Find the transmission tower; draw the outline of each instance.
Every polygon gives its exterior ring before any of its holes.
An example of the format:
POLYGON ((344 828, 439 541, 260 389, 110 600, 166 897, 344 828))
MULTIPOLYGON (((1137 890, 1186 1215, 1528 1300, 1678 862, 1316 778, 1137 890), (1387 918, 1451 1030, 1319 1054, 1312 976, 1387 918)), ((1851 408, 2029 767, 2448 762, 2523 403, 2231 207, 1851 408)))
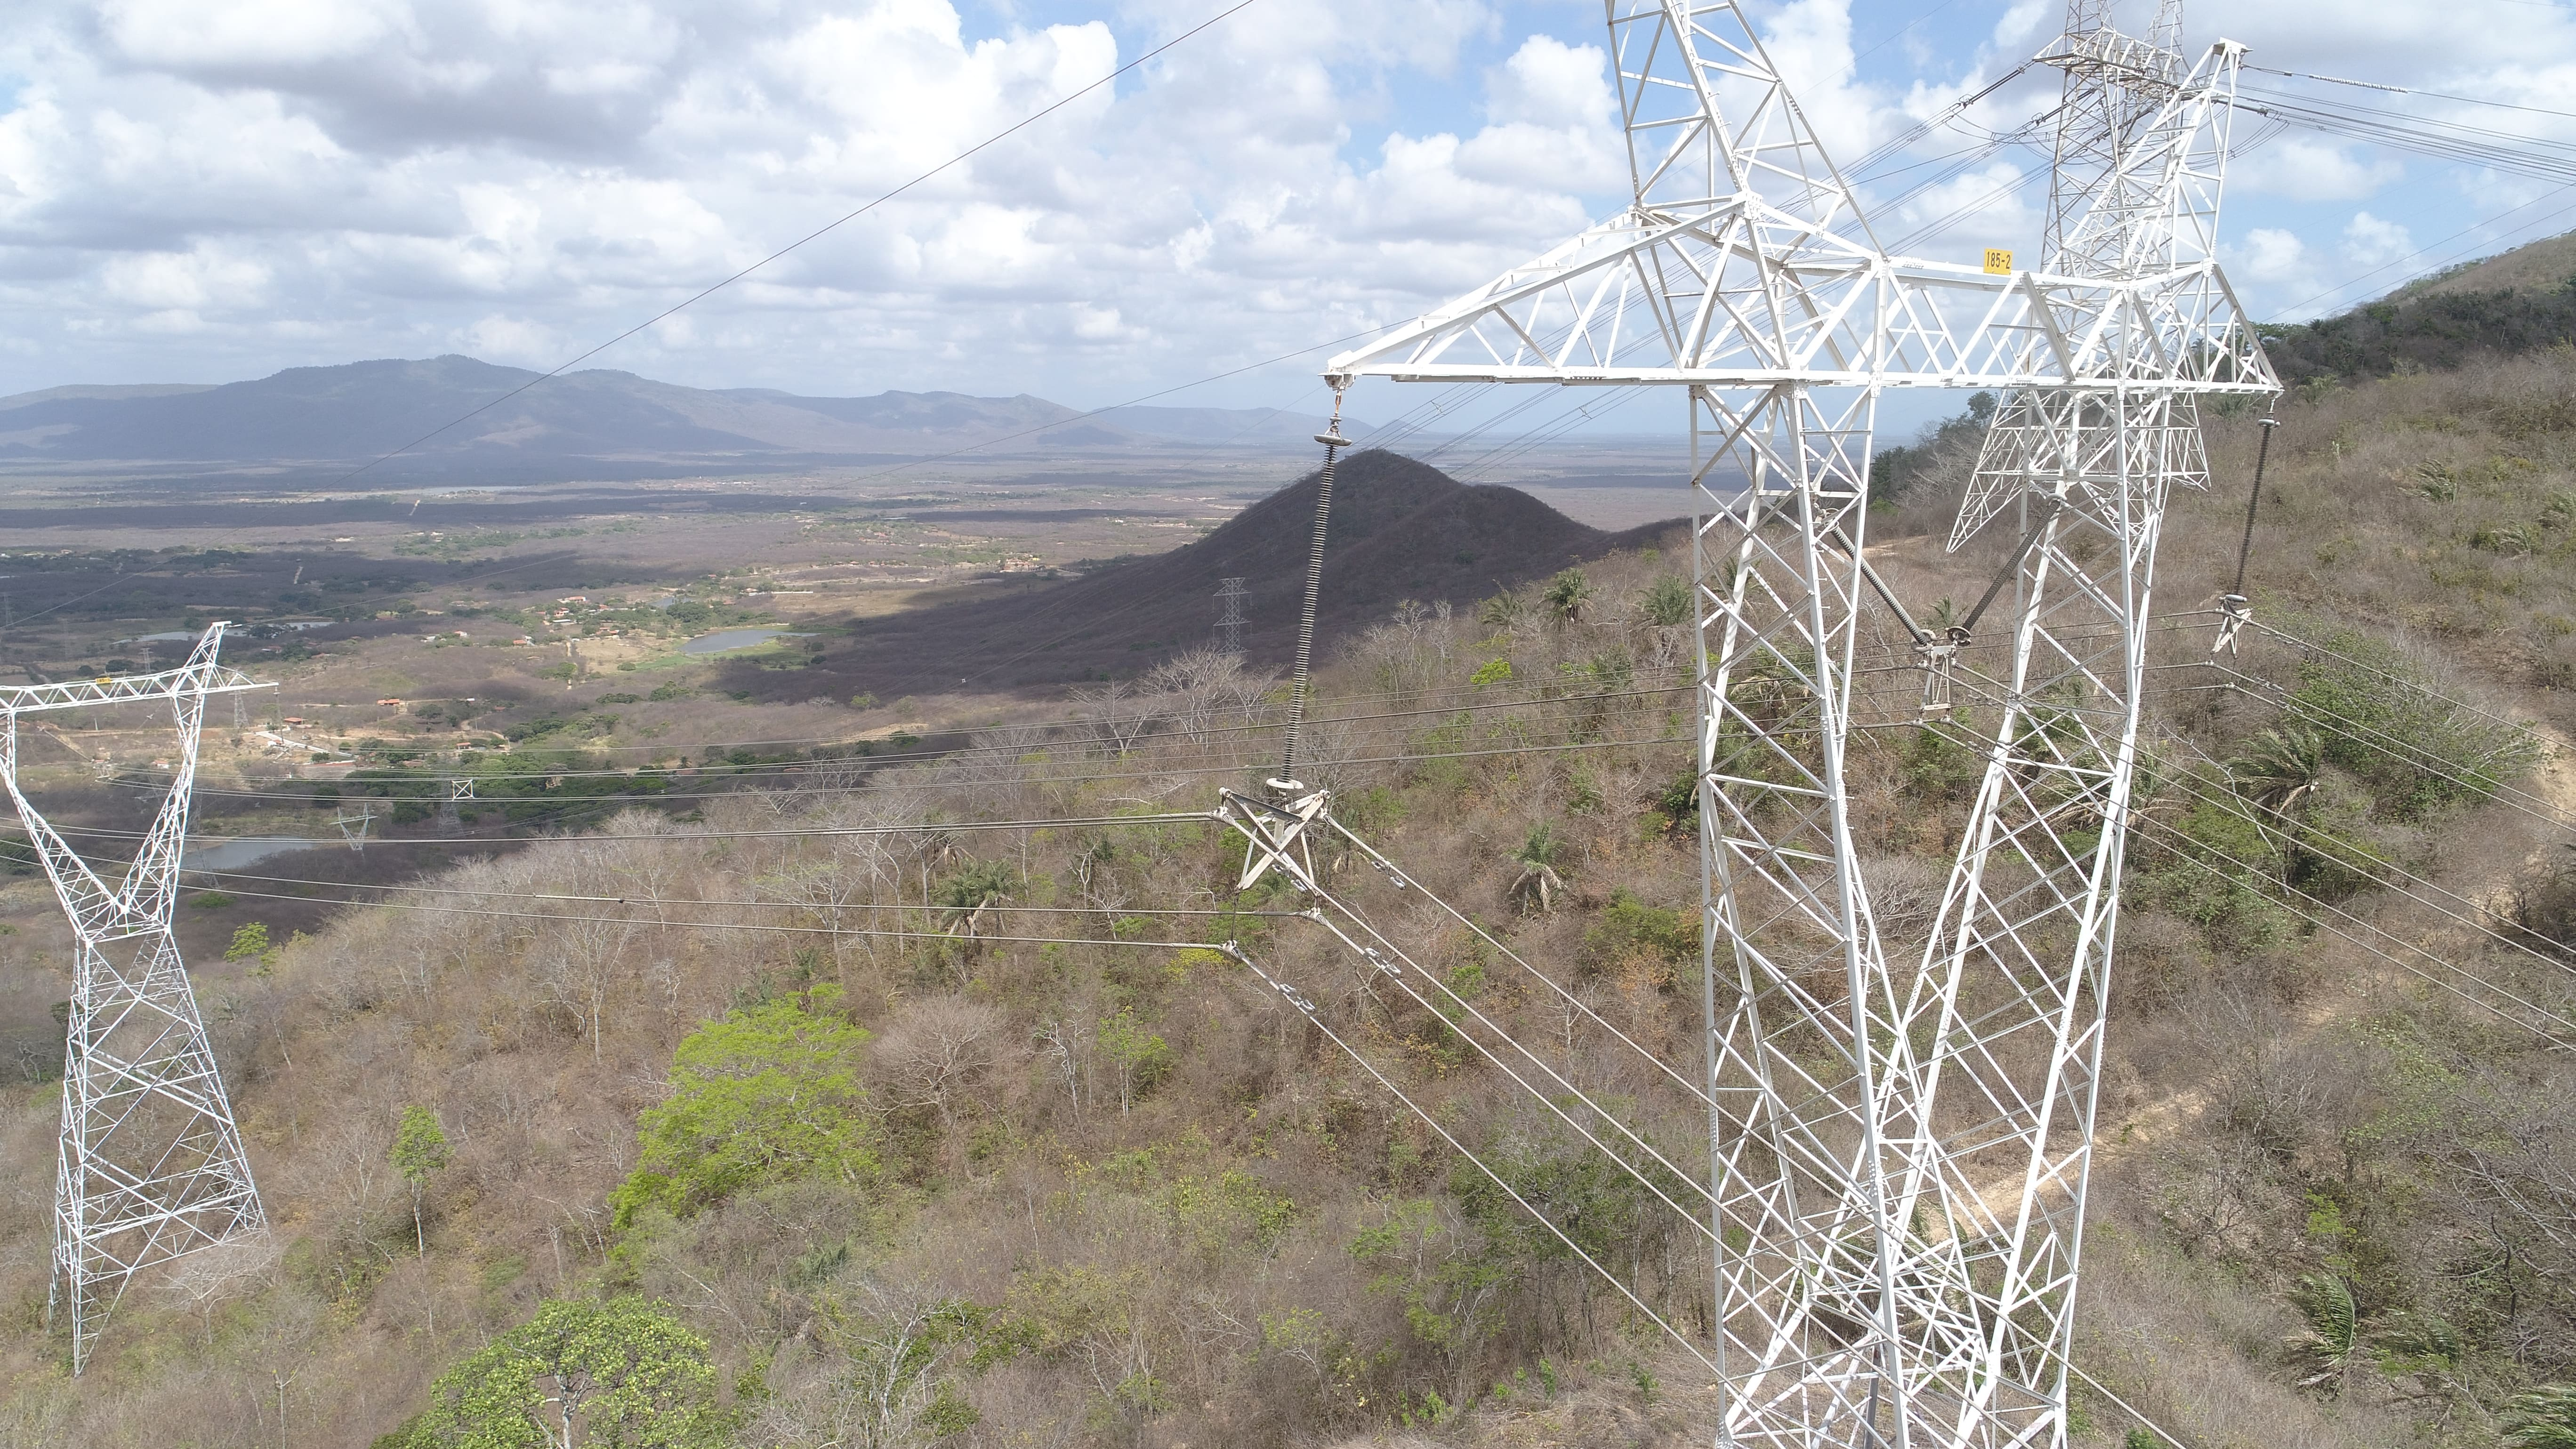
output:
MULTIPOLYGON (((2215 263, 2214 232, 2226 117, 2243 49, 2221 43, 2187 74, 2158 62, 2151 99, 2105 98, 2111 142, 2057 251, 2117 262, 2009 274, 1886 255, 1735 3, 1609 0, 1609 22, 1634 183, 1631 206, 1543 256, 1328 365, 1327 378, 1676 386, 1687 400, 1693 447, 1707 1055, 1721 1444, 1784 1446, 2056 1446, 2065 1442, 2067 1351, 2090 1141, 2112 879, 2124 826, 2145 584, 2163 491, 2199 467, 2193 395, 2268 395, 2279 385, 2215 263), (1893 960, 1870 910, 1844 784, 1857 623, 1873 579, 1863 557, 1875 395, 1886 386, 1990 387, 2045 404, 2050 488, 2034 499, 2028 469, 1980 480, 1959 536, 2007 510, 2041 537, 2020 554, 2011 690, 2025 690, 2015 754, 1998 748, 1979 830, 1965 841, 1934 946, 1918 961, 1893 960), (2032 668, 2055 595, 2030 587, 2099 547, 2111 562, 2111 653, 2079 669, 2032 668), (2002 911, 2030 928, 1992 935, 2002 911), (2057 711, 2092 712, 2061 735, 2057 711), (2079 459, 2068 438, 2107 444, 2079 459)), ((1282 816, 1255 841, 1278 860, 1301 827, 1282 816)))
POLYGON ((246 1155, 177 947, 173 927, 178 871, 207 698, 263 687, 216 661, 224 624, 209 627, 183 668, 154 674, 0 689, 0 777, 70 920, 76 943, 60 1129, 53 1273, 47 1310, 69 1309, 74 1373, 84 1368, 110 1311, 139 1271, 266 1225, 246 1155), (29 801, 20 779, 19 719, 26 715, 144 701, 168 703, 180 739, 171 786, 142 844, 113 887, 80 858, 29 801))
MULTIPOLYGON (((1954 552, 2000 518, 2009 520, 2012 617, 2006 665, 1987 684, 1985 766, 1908 1012, 1945 1071, 1935 1134, 1908 1184, 1908 1199, 1945 1202, 1970 1277, 1995 1284, 1977 1355, 1995 1386, 1989 1411, 2013 1423, 2016 1392, 2045 1410, 2064 1399, 2130 791, 2135 764, 2155 552, 2169 491, 2207 484, 2206 455, 2193 393, 2132 388, 2125 373, 2091 388, 2011 391, 1996 412, 1948 545, 1954 552)), ((2216 211, 2228 109, 2201 110, 2180 86, 2179 5, 2167 0, 2147 41, 2120 35, 2091 0, 2073 0, 2066 37, 2047 59, 2065 70, 2045 267, 2058 274, 2120 281, 2214 260, 2216 211)))
POLYGON ((1248 621, 1243 614, 1243 602, 1247 595, 1244 577, 1227 577, 1220 580, 1220 587, 1215 596, 1219 604, 1219 615, 1215 622, 1217 647, 1227 655, 1241 655, 1241 629, 1248 621))

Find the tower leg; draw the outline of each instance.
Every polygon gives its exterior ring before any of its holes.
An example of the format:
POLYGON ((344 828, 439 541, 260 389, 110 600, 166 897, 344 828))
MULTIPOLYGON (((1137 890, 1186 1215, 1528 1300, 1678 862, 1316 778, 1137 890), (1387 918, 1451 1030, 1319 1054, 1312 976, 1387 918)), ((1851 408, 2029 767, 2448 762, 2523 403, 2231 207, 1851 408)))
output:
POLYGON ((1923 1135, 1901 1116, 1917 1100, 1910 1044, 1890 1027, 1900 1003, 1858 868, 1844 780, 1874 397, 1859 392, 1830 407, 1805 387, 1782 386, 1739 404, 1693 389, 1695 570, 1700 656, 1698 772, 1705 882, 1704 988, 1711 1112, 1723 1444, 1768 1446, 1869 1445, 1908 1449, 1919 1443, 1910 1335, 1949 1310, 1937 1288, 1906 1278, 1909 1230, 1890 1196, 1892 1147, 1923 1135))
POLYGON ((1979 465, 1979 485, 2037 538, 2018 566, 2009 668, 1996 697, 1962 703, 1995 722, 1983 775, 1906 1014, 1908 1033, 1936 1045, 1916 1088, 1926 1094, 1911 1117, 1928 1129, 1899 1196, 1899 1210, 1928 1225, 1962 1269, 1972 1319, 1931 1350, 1957 1388, 1947 1430, 1954 1442, 2053 1446, 2065 1443, 2066 1385, 2126 819, 2136 760, 2154 552, 2169 487, 2206 477, 2201 435, 2192 399, 2107 393, 2013 397, 1999 414, 1979 465))

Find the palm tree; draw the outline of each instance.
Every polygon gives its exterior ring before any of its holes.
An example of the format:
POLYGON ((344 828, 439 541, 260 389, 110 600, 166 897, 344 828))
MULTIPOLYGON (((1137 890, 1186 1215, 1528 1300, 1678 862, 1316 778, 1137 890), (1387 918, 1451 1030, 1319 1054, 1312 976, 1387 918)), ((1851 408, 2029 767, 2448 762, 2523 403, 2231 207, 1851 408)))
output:
POLYGON ((2293 807, 2319 784, 2323 767, 2323 741, 2313 729, 2294 722, 2256 735, 2244 753, 2226 762, 2226 769, 2236 790, 2261 808, 2277 816, 2287 816, 2293 807))
POLYGON ((1657 577, 1644 593, 1641 602, 1641 611, 1649 623, 1659 627, 1676 627, 1691 621, 1695 601, 1694 592, 1689 582, 1677 574, 1666 573, 1657 577))
POLYGON ((1509 889, 1508 895, 1523 904, 1525 910, 1534 899, 1538 911, 1543 914, 1552 910, 1554 898, 1566 889, 1565 881, 1554 867, 1563 847, 1554 835, 1552 825, 1542 822, 1532 828, 1520 849, 1508 859, 1521 868, 1521 873, 1509 889))
POLYGON ((1552 577, 1542 594, 1542 599, 1561 622, 1571 622, 1579 616, 1591 594, 1591 585, 1580 569, 1568 568, 1552 577))
POLYGON ((2332 1390, 2357 1360, 2363 1346, 2355 1300, 2341 1276, 2328 1274, 2301 1276, 2298 1297, 2300 1307, 2309 1324, 2309 1331, 2291 1343, 2313 1363, 2315 1370, 2300 1380, 2300 1387, 2332 1390))
POLYGON ((2576 1449, 2576 1385, 2560 1384, 2546 1386, 2517 1396, 2507 1406, 2510 1423, 2503 1440, 2506 1449, 2576 1449))
POLYGON ((1009 864, 999 861, 973 862, 941 882, 933 899, 947 917, 946 933, 975 939, 983 912, 990 907, 1009 900, 1016 882, 1009 864))

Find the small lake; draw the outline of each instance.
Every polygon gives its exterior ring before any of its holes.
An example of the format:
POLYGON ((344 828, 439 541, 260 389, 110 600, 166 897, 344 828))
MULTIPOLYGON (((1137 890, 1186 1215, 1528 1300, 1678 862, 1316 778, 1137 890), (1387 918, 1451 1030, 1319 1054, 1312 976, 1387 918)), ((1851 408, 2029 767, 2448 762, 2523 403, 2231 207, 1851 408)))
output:
POLYGON ((810 637, 809 634, 779 628, 755 627, 724 630, 692 639, 679 646, 679 652, 688 655, 709 655, 757 646, 779 637, 810 637))
POLYGON ((181 869, 225 871, 239 870, 273 856, 321 847, 329 842, 303 837, 264 836, 235 838, 208 845, 188 848, 182 855, 181 869))

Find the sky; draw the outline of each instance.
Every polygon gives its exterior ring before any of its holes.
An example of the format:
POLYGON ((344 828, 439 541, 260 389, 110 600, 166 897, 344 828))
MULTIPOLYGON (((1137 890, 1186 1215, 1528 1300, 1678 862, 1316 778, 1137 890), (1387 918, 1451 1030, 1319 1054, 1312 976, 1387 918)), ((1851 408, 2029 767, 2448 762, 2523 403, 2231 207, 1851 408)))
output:
MULTIPOLYGON (((226 382, 297 366, 454 353, 543 370, 564 362, 972 146, 1227 8, 1222 0, 16 0, 0 64, 0 395, 69 383, 226 382)), ((1161 400, 1219 406, 1314 405, 1321 351, 1253 366, 1418 314, 1616 210, 1628 183, 1616 139, 1600 5, 1589 0, 1259 0, 1124 77, 585 363, 691 385, 845 395, 934 388, 1102 406, 1244 368, 1161 400)), ((2440 266, 2576 226, 2576 189, 2264 124, 2242 120, 2221 224, 2229 273, 2257 317, 2289 320, 2342 309, 2440 266)), ((2518 147, 2576 144, 2575 11, 2547 0, 2202 0, 2185 16, 2187 54, 2223 35, 2251 46, 2251 64, 2538 108, 2517 110, 2253 74, 2263 88, 2489 127, 2518 147)), ((2064 0, 1763 0, 1748 9, 1831 151, 1846 164, 2026 60, 2061 25, 2064 0)), ((2054 72, 2011 83, 1938 132, 1862 175, 1878 234, 1923 256, 1972 262, 1989 245, 2036 251, 2041 188, 2012 184, 2042 153, 2000 152, 1910 198, 1904 189, 2055 104, 2054 72)), ((1396 400, 1360 398, 1354 412, 1392 414, 1396 400)))

